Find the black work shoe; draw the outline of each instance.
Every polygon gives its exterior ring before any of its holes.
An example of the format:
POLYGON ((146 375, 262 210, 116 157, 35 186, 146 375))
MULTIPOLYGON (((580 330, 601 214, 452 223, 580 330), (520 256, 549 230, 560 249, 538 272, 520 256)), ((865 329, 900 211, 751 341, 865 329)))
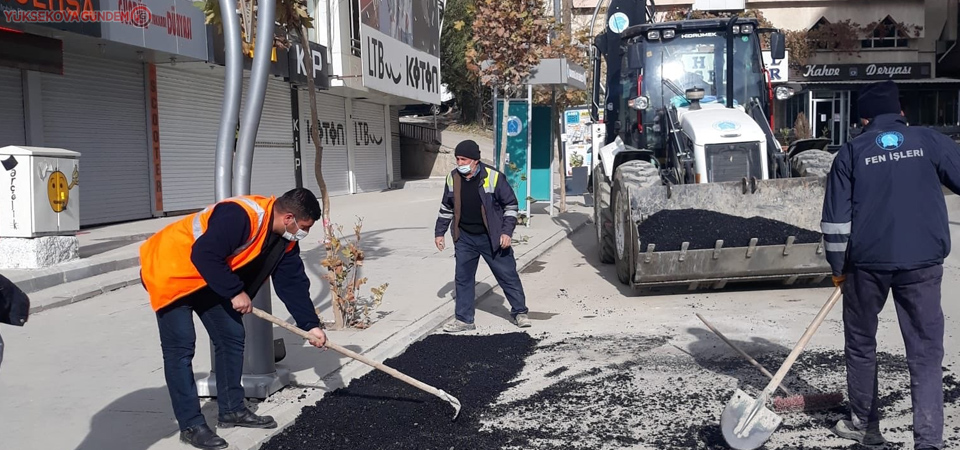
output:
POLYGON ((227 414, 219 419, 218 427, 223 428, 241 427, 252 428, 276 428, 277 424, 271 416, 258 416, 245 408, 239 411, 227 414))
POLYGON ((228 447, 228 443, 220 437, 206 424, 201 424, 189 428, 180 432, 180 438, 181 442, 187 443, 196 448, 203 449, 224 449, 228 447))

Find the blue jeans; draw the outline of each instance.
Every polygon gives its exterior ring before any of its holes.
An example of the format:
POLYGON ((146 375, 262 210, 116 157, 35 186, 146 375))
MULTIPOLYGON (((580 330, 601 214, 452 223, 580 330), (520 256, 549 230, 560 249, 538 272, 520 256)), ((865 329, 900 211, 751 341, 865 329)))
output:
POLYGON ((525 297, 519 275, 512 247, 492 249, 489 235, 475 235, 460 230, 459 237, 455 244, 456 271, 455 276, 456 291, 455 310, 457 320, 467 323, 473 323, 475 314, 475 297, 476 273, 480 256, 487 263, 511 306, 511 316, 515 318, 519 314, 525 314, 529 311, 525 304, 525 297))
POLYGON ((876 424, 880 422, 878 386, 878 370, 876 358, 878 315, 883 308, 889 292, 892 291, 905 348, 910 375, 915 449, 943 448, 943 362, 944 317, 941 307, 941 286, 943 266, 937 266, 907 271, 877 271, 855 270, 848 274, 844 289, 843 311, 848 394, 853 415, 864 424, 876 424))
POLYGON ((196 336, 192 314, 196 312, 213 342, 216 368, 217 400, 220 417, 244 409, 244 390, 241 385, 245 333, 241 314, 233 309, 229 301, 209 292, 205 289, 158 311, 157 316, 164 363, 164 373, 174 412, 181 431, 206 422, 201 411, 192 365, 195 349, 196 336))

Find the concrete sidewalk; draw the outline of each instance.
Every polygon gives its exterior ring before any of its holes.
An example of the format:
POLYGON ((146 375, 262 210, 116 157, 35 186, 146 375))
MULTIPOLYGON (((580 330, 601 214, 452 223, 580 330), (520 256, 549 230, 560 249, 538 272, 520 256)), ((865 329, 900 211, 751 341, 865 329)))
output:
MULTIPOLYGON (((6 449, 34 448, 100 450, 182 449, 164 382, 155 315, 151 312, 145 292, 137 285, 34 314, 24 328, 5 327, 0 330, 7 345, 0 375, 0 432, 6 449)), ((332 198, 333 219, 349 233, 356 215, 364 218, 362 247, 368 253, 362 275, 370 279, 363 292, 382 283, 391 283, 371 329, 330 332, 330 339, 379 361, 395 355, 451 318, 454 264, 452 246, 448 235, 448 250, 439 253, 433 245, 433 229, 441 192, 417 189, 332 198)), ((296 387, 287 388, 258 405, 259 413, 274 415, 282 426, 291 423, 302 407, 313 404, 324 394, 369 371, 368 367, 348 360, 331 351, 321 353, 286 331, 275 327, 274 336, 284 338, 288 356, 278 365, 293 371, 296 387)), ((575 230, 587 223, 591 212, 579 197, 568 198, 569 212, 560 216, 535 215, 530 227, 518 227, 514 237, 520 265, 526 265, 575 230)), ((305 241, 303 254, 312 283, 311 296, 326 320, 332 319, 326 283, 320 282, 322 252, 313 234, 305 241)), ((232 429, 221 433, 236 449, 254 448, 278 430, 232 429)), ((199 378, 206 375, 210 367, 210 346, 203 326, 196 320, 198 343, 193 367, 199 378)), ((496 284, 483 263, 478 274, 478 298, 496 284)), ((274 295, 273 312, 280 318, 291 320, 282 303, 274 295)), ((215 425, 216 403, 206 401, 203 410, 215 425)), ((109 251, 136 251, 138 243, 109 251)), ((528 298, 529 307, 537 312, 538 299, 528 298)), ((146 234, 154 230, 136 229, 127 235, 146 234)), ((142 221, 132 228, 146 227, 142 221)))

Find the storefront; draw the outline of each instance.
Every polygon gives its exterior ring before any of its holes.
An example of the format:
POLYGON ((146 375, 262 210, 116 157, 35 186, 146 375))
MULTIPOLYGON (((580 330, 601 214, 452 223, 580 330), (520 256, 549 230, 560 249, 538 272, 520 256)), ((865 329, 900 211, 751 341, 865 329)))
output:
POLYGON ((780 129, 793 129, 798 115, 802 112, 807 119, 813 137, 830 139, 830 147, 838 147, 859 134, 862 129, 857 108, 858 91, 867 84, 888 79, 898 83, 901 105, 908 123, 913 126, 954 127, 960 125, 960 80, 949 78, 932 78, 930 63, 896 63, 891 64, 845 64, 805 65, 801 73, 796 73, 789 84, 795 91, 795 95, 778 106, 775 121, 780 129))

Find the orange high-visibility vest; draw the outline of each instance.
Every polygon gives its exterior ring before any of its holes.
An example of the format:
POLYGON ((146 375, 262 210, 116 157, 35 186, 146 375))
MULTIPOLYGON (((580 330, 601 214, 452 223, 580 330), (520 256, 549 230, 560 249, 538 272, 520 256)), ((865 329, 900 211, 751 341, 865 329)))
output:
MULTIPOLYGON (((149 294, 152 308, 156 311, 206 286, 206 282, 199 273, 191 260, 192 248, 197 239, 206 232, 209 220, 216 203, 197 213, 192 214, 167 226, 148 239, 140 248, 141 277, 144 285, 149 294)), ((237 196, 222 201, 236 203, 246 211, 249 217, 251 234, 245 243, 225 261, 234 272, 255 259, 260 253, 266 239, 271 230, 273 219, 271 212, 277 198, 258 196, 237 196)), ((291 242, 286 249, 286 253, 294 249, 295 243, 291 242)))

